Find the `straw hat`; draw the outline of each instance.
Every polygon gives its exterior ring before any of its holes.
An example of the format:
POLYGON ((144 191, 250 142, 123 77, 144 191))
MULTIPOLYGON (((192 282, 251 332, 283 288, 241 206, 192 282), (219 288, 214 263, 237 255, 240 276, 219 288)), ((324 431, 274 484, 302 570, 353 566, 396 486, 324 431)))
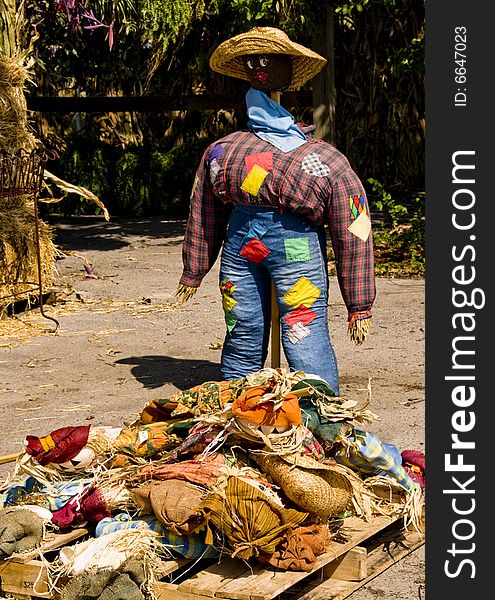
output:
POLYGON ((298 455, 297 460, 288 462, 285 457, 260 453, 252 455, 255 460, 264 472, 270 475, 274 482, 281 487, 287 497, 300 509, 319 517, 323 521, 333 516, 337 516, 352 508, 353 494, 353 485, 345 472, 337 465, 327 465, 314 460, 308 456, 298 455))
POLYGON ((213 70, 222 74, 242 79, 249 80, 244 67, 242 57, 251 54, 286 54, 292 56, 293 81, 288 89, 291 90, 299 87, 312 78, 323 68, 327 61, 324 57, 299 44, 292 42, 284 32, 274 27, 254 27, 249 31, 230 38, 219 45, 213 53, 210 59, 210 66, 213 70))

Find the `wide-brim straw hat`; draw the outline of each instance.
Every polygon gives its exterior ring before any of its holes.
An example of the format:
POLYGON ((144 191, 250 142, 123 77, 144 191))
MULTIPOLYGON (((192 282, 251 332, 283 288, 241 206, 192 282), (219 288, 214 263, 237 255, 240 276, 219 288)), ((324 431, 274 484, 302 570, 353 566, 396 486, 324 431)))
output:
POLYGON ((290 40, 284 32, 274 27, 254 27, 249 31, 230 38, 219 45, 213 53, 210 59, 210 66, 215 72, 250 81, 246 73, 242 57, 246 55, 259 54, 283 54, 292 56, 292 68, 293 72, 292 81, 289 90, 301 87, 306 82, 313 78, 323 67, 327 61, 324 57, 305 47, 290 40))
POLYGON ((286 462, 285 457, 260 453, 252 456, 264 472, 268 474, 275 483, 281 487, 285 494, 298 508, 319 518, 323 521, 331 517, 335 517, 352 509, 353 501, 353 485, 346 472, 337 465, 325 465, 308 457, 299 456, 297 461, 286 462))

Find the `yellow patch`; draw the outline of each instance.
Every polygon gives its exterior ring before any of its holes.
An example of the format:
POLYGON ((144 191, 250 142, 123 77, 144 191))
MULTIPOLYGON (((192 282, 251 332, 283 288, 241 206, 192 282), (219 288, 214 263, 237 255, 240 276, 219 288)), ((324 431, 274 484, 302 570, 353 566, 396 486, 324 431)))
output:
POLYGON ((49 433, 47 436, 39 438, 40 443, 44 451, 47 452, 54 448, 55 448, 55 443, 53 439, 49 433))
POLYGON ((308 308, 313 304, 320 295, 321 292, 319 288, 312 284, 307 278, 303 276, 297 282, 283 297, 286 304, 295 308, 303 305, 308 308))
POLYGON ((236 286, 231 286, 229 289, 222 292, 222 303, 224 311, 228 312, 229 311, 237 304, 237 302, 232 296, 232 295, 236 288, 236 286))
POLYGON ((241 189, 245 191, 254 196, 256 196, 264 180, 268 174, 268 171, 267 171, 258 165, 255 164, 241 185, 241 189))
POLYGON ((362 240, 367 241, 371 231, 371 221, 364 211, 359 214, 359 215, 352 223, 348 228, 348 231, 362 240))

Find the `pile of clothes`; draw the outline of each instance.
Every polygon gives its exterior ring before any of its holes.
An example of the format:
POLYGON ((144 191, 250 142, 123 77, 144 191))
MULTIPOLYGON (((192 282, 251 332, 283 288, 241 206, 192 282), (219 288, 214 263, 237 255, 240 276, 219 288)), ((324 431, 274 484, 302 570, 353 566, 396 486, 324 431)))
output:
POLYGON ((147 598, 163 557, 217 560, 229 556, 279 569, 311 571, 318 556, 339 540, 346 517, 356 516, 369 520, 376 514, 402 515, 406 524, 418 525, 424 493, 425 456, 420 452, 408 450, 401 452, 362 427, 377 416, 352 400, 336 397, 331 387, 322 379, 305 373, 268 368, 238 379, 205 383, 146 404, 135 423, 122 427, 69 426, 57 429, 45 436, 26 436, 25 447, 0 495, 0 558, 22 555, 41 544, 47 531, 64 532, 84 526, 90 534, 87 540, 63 547, 49 567, 50 575, 65 583, 60 590, 62 600, 77 598, 147 598))

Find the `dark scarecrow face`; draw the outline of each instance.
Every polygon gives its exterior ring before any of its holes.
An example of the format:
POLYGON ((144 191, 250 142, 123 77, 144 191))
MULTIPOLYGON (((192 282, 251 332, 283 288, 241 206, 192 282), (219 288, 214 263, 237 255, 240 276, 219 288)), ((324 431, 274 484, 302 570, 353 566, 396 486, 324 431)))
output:
POLYGON ((292 79, 292 64, 290 55, 282 54, 254 54, 243 56, 244 69, 253 88, 266 92, 275 91, 281 91, 290 86, 292 79))

